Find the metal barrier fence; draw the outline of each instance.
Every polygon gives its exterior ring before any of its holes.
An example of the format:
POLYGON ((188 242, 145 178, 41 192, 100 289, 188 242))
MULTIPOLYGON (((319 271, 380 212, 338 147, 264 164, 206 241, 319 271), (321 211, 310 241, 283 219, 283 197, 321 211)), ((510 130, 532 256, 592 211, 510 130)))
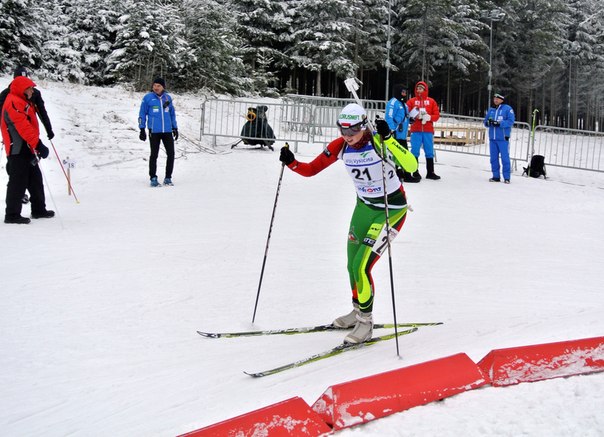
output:
MULTIPOLYGON (((435 135, 434 133, 435 149, 439 150, 490 157, 488 135, 488 131, 483 124, 483 118, 454 115, 453 114, 441 113, 441 117, 434 125, 435 135)), ((517 161, 523 162, 529 160, 530 130, 530 126, 526 123, 522 122, 518 122, 514 124, 510 141, 510 156, 514 169, 517 169, 517 161)))
MULTIPOLYGON (((250 109, 260 106, 266 106, 266 120, 272 129, 277 141, 294 143, 294 151, 298 149, 298 143, 328 143, 339 136, 336 121, 342 107, 355 100, 318 98, 307 96, 295 96, 278 101, 272 100, 244 100, 212 99, 202 102, 201 113, 200 141, 203 136, 208 136, 212 138, 212 146, 217 146, 218 137, 230 138, 234 141, 240 139, 243 127, 247 121, 246 117, 250 109)), ((383 117, 385 102, 381 101, 363 101, 370 118, 381 112, 383 117)), ((255 139, 264 139, 259 137, 245 137, 255 139)))
MULTIPOLYGON (((249 109, 264 105, 269 109, 265 111, 268 123, 272 128, 277 141, 293 143, 295 152, 300 144, 327 144, 340 135, 336 125, 337 118, 343 106, 354 101, 350 99, 340 99, 294 95, 289 95, 281 100, 245 100, 209 99, 202 104, 202 111, 200 137, 211 136, 213 148, 217 146, 217 137, 229 138, 233 144, 241 138, 241 134, 249 109)), ((510 155, 514 169, 518 169, 518 161, 527 162, 534 153, 545 156, 546 165, 598 171, 604 171, 604 133, 538 126, 533 137, 528 123, 519 122, 514 124, 510 141, 510 155)), ((439 121, 434 124, 435 132, 435 149, 445 151, 489 157, 488 133, 481 118, 442 113, 439 121)), ((383 119, 386 101, 364 100, 363 105, 372 121, 377 114, 383 119)))
POLYGON ((604 172, 604 133, 552 127, 539 125, 535 128, 534 154, 544 155, 546 165, 594 171, 604 172))

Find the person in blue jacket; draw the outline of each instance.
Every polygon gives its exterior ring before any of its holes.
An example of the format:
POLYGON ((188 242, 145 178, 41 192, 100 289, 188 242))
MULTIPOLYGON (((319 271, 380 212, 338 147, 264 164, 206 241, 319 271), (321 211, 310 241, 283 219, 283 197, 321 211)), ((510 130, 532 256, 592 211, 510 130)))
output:
POLYGON ((490 160, 492 172, 492 176, 488 181, 495 182, 500 182, 501 178, 501 174, 500 169, 502 169, 505 184, 510 184, 511 168, 509 149, 509 140, 511 136, 511 131, 516 118, 513 109, 508 105, 504 103, 505 97, 501 94, 495 93, 493 99, 493 107, 489 108, 484 120, 484 126, 489 128, 490 151, 490 160), (500 164, 500 156, 501 158, 501 167, 500 164))
POLYGON ((153 188, 159 186, 158 178, 156 173, 157 169, 157 160, 159 153, 160 142, 162 142, 166 151, 167 159, 165 172, 164 185, 173 185, 172 180, 172 175, 174 164, 175 154, 174 141, 178 139, 178 130, 175 111, 172 98, 165 90, 165 82, 163 78, 158 77, 153 82, 152 87, 152 91, 144 96, 140 107, 139 116, 139 127, 140 131, 139 138, 142 142, 148 138, 145 129, 148 126, 151 152, 149 160, 149 168, 150 184, 153 188))
MULTIPOLYGON (((405 101, 408 92, 402 84, 397 84, 393 86, 392 97, 387 103, 385 110, 385 119, 393 134, 398 143, 408 150, 407 139, 409 123, 409 115, 407 106, 405 101)), ((409 173, 397 167, 397 175, 405 182, 415 183, 420 181, 409 173)))

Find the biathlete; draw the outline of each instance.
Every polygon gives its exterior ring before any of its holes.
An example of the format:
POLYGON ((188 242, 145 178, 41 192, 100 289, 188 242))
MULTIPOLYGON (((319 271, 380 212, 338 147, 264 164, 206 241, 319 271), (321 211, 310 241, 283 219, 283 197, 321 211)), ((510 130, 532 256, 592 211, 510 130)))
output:
POLYGON ((359 104, 348 104, 342 111, 338 118, 337 124, 342 136, 330 143, 322 153, 309 163, 298 162, 288 147, 282 147, 280 155, 280 161, 298 174, 308 177, 316 175, 339 159, 343 161, 355 187, 357 195, 356 204, 350 223, 347 246, 347 266, 352 292, 353 311, 334 320, 333 325, 342 328, 354 328, 345 338, 344 343, 362 343, 372 338, 373 328, 372 310, 374 299, 374 285, 371 273, 372 268, 387 248, 383 174, 382 167, 382 144, 386 146, 388 158, 385 163, 385 176, 390 232, 390 242, 394 239, 402 227, 406 217, 407 207, 405 192, 396 172, 395 164, 412 173, 417 170, 417 159, 393 138, 387 122, 383 120, 377 120, 376 124, 377 134, 373 136, 367 127, 367 116, 365 111, 359 104))

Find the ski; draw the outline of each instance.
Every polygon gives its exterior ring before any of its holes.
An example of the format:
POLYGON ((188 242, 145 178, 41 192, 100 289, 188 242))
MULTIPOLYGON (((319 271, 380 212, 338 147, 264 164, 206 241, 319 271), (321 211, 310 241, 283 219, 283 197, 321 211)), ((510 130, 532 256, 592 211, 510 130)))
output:
MULTIPOLYGON (((197 331, 198 334, 207 338, 230 338, 256 336, 279 335, 290 335, 330 331, 341 331, 351 328, 341 328, 337 327, 332 324, 324 324, 326 325, 321 325, 306 327, 300 327, 270 330, 245 331, 239 332, 224 332, 220 333, 197 331)), ((442 322, 422 322, 418 323, 398 323, 396 327, 403 328, 433 326, 444 324, 442 322)), ((388 328, 393 329, 395 324, 390 323, 388 324, 373 324, 374 329, 388 328)))
POLYGON ((257 372, 250 372, 244 371, 245 374, 254 377, 262 377, 271 375, 318 361, 324 359, 332 357, 348 351, 355 350, 373 345, 379 342, 395 338, 395 337, 409 334, 418 330, 417 326, 413 328, 401 331, 396 334, 394 333, 371 338, 371 339, 363 343, 355 344, 343 343, 331 349, 325 351, 269 370, 257 372))

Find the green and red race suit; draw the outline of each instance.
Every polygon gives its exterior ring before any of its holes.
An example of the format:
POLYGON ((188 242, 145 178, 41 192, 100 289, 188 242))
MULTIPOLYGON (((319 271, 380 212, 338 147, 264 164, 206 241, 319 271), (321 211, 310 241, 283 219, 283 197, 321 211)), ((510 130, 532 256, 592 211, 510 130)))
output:
POLYGON ((322 153, 309 163, 303 163, 295 160, 288 167, 298 174, 308 177, 316 175, 339 159, 343 161, 356 189, 357 195, 356 205, 350 223, 347 246, 347 265, 352 292, 353 302, 358 302, 362 312, 371 312, 374 298, 374 285, 371 273, 372 268, 384 252, 388 245, 384 196, 384 184, 387 195, 390 241, 397 236, 405 221, 407 209, 407 203, 404 189, 396 174, 395 164, 412 173, 417 170, 417 162, 414 156, 393 138, 388 138, 382 142, 377 135, 373 138, 367 132, 361 142, 353 147, 347 144, 342 136, 331 142, 322 153), (382 170, 381 149, 385 146, 388 158, 382 170))

